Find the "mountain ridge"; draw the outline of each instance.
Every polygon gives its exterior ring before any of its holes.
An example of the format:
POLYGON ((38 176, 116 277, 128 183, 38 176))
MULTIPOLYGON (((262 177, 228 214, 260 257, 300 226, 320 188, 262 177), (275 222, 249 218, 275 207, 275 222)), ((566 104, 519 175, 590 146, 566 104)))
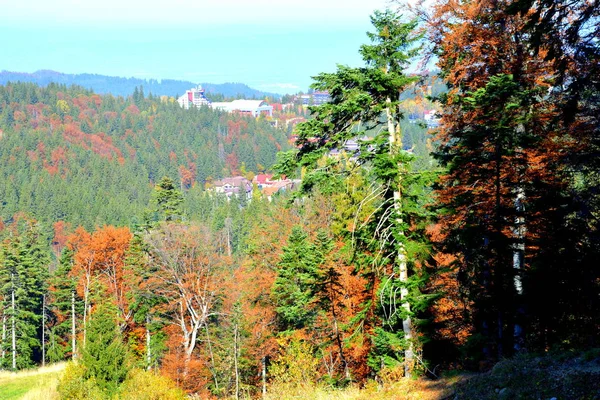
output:
MULTIPOLYGON (((133 94, 136 88, 142 87, 145 92, 157 96, 175 96, 183 94, 187 90, 199 84, 190 81, 171 79, 145 79, 132 77, 128 78, 89 73, 69 74, 47 69, 43 69, 30 73, 2 70, 0 74, 0 85, 5 85, 9 82, 24 82, 35 83, 41 86, 46 86, 50 83, 56 83, 69 85, 77 85, 94 91, 95 93, 126 97, 133 94)), ((240 82, 229 82, 218 84, 205 82, 201 84, 208 94, 216 94, 224 97, 261 98, 267 97, 278 98, 282 95, 274 93, 260 91, 240 82)))

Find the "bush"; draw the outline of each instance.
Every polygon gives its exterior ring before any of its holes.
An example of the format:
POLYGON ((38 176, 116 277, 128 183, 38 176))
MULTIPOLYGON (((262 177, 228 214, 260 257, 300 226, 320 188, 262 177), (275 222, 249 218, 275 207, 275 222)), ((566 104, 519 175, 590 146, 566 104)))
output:
POLYGON ((185 394, 181 389, 177 388, 174 382, 165 376, 159 375, 154 372, 138 369, 134 369, 129 374, 127 378, 122 384, 119 390, 119 400, 176 400, 185 399, 185 394))
POLYGON ((62 400, 103 400, 107 398, 100 389, 93 378, 89 379, 84 379, 85 371, 82 366, 72 362, 69 362, 66 367, 64 373, 59 382, 57 390, 62 400))

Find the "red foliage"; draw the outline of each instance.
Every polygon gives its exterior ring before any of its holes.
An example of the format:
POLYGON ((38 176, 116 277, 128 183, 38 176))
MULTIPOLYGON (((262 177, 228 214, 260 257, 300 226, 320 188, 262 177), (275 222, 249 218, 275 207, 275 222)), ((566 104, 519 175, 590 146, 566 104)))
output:
POLYGON ((126 251, 129 247, 132 235, 127 227, 117 228, 113 226, 105 226, 90 234, 81 227, 77 228, 73 234, 68 237, 68 245, 74 252, 74 264, 70 274, 78 280, 77 289, 79 296, 88 302, 92 281, 97 279, 104 284, 108 292, 113 298, 120 312, 122 319, 127 323, 131 317, 126 294, 130 289, 127 284, 128 280, 124 275, 124 262, 126 251))
POLYGON ((238 174, 239 162, 239 161, 236 154, 232 153, 233 154, 228 154, 226 157, 226 163, 227 167, 231 172, 234 175, 238 174))
POLYGON ((126 111, 133 115, 138 115, 140 114, 140 110, 139 109, 136 105, 132 104, 126 108, 126 111))
POLYGON ((195 181, 196 177, 196 165, 193 163, 189 163, 187 168, 181 164, 179 167, 179 171, 181 183, 184 188, 188 189, 192 187, 195 181))
POLYGON ((67 243, 69 235, 70 235, 72 228, 70 223, 62 221, 56 221, 53 225, 54 234, 51 245, 53 251, 57 258, 58 259, 60 255, 67 243))

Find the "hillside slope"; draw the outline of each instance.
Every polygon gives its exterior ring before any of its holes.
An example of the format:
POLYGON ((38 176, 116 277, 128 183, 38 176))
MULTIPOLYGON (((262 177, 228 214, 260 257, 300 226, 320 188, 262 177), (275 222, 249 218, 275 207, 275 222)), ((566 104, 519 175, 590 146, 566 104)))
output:
POLYGON ((102 96, 82 88, 51 84, 44 88, 32 84, 18 83, 0 88, 0 221, 8 221, 19 211, 26 211, 42 222, 65 221, 90 228, 104 224, 131 225, 133 216, 141 215, 149 200, 153 185, 163 176, 171 176, 186 193, 202 191, 206 182, 246 171, 264 171, 274 163, 276 152, 288 146, 284 133, 272 127, 267 121, 217 112, 207 108, 184 110, 174 101, 161 101, 155 97, 122 98, 109 95, 102 96))

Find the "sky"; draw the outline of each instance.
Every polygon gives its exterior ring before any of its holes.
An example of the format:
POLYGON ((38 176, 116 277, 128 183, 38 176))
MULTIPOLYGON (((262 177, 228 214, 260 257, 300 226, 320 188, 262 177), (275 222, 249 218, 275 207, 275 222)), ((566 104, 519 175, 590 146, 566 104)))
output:
POLYGON ((0 22, 0 70, 27 72, 45 69, 66 73, 93 73, 113 76, 161 79, 173 79, 215 83, 241 82, 260 90, 281 93, 294 93, 307 90, 313 76, 321 72, 333 72, 336 64, 363 65, 357 48, 367 41, 366 32, 371 30, 369 16, 376 9, 383 9, 389 4, 387 0, 122 0, 0 0, 1 17, 0 22))

